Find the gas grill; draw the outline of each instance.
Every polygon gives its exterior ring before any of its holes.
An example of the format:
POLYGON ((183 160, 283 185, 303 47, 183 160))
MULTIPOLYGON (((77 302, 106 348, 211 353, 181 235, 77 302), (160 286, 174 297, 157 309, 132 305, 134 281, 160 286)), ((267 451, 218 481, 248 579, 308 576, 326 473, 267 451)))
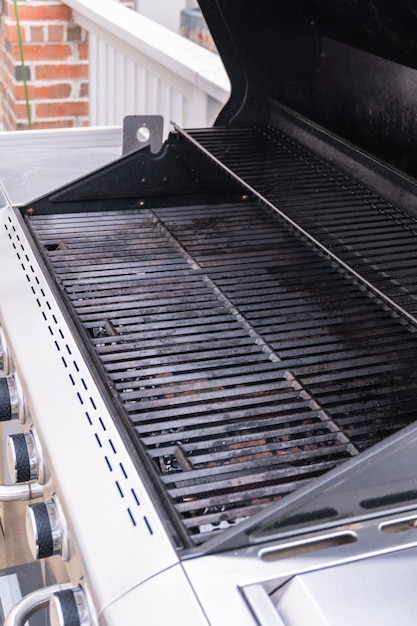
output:
MULTIPOLYGON (((133 623, 139 614, 149 625, 173 615, 174 623, 225 624, 231 617, 218 607, 228 606, 239 624, 298 625, 313 617, 320 623, 348 624, 350 617, 337 615, 336 602, 321 592, 328 570, 346 589, 354 589, 357 576, 381 576, 378 591, 364 581, 354 623, 376 623, 376 606, 390 619, 401 609, 401 624, 412 624, 414 595, 404 584, 396 602, 386 605, 392 567, 409 580, 415 551, 416 503, 414 447, 417 434, 416 195, 410 102, 417 65, 417 45, 408 33, 417 16, 411 3, 403 0, 398 11, 380 0, 361 8, 348 0, 330 6, 325 0, 276 3, 266 0, 239 8, 239 21, 232 19, 238 3, 201 0, 201 5, 233 82, 232 96, 213 128, 184 130, 176 126, 158 153, 139 149, 85 177, 13 210, 4 200, 1 257, 10 264, 10 278, 1 280, 4 379, 6 419, 13 417, 6 386, 25 398, 25 410, 18 413, 23 432, 8 438, 17 486, 5 486, 6 499, 36 499, 27 509, 33 554, 47 564, 44 578, 54 583, 33 593, 40 606, 50 599, 55 623, 102 624, 133 623), (93 518, 101 519, 98 533, 93 518)), ((17 623, 28 607, 16 606, 8 623, 17 623)))

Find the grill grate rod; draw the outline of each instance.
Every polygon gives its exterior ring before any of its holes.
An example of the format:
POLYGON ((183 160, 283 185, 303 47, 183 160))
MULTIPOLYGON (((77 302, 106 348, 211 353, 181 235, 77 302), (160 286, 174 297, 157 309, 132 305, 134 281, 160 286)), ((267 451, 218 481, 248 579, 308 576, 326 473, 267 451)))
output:
POLYGON ((337 264, 344 271, 371 292, 386 303, 393 310, 415 326, 417 326, 417 317, 406 310, 355 269, 336 254, 277 206, 256 189, 237 174, 193 137, 190 133, 179 127, 176 123, 172 122, 174 129, 183 137, 193 145, 220 168, 241 185, 254 197, 261 201, 266 206, 271 209, 293 229, 303 237, 317 249, 337 264))

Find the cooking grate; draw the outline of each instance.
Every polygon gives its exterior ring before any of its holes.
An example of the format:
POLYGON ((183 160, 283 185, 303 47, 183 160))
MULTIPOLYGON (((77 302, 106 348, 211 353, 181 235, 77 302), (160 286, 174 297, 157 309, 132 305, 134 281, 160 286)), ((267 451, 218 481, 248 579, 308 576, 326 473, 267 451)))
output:
POLYGON ((417 339, 404 322, 342 273, 260 205, 249 201, 240 203, 142 210, 31 216, 31 230, 45 250, 52 269, 66 293, 128 415, 132 438, 145 449, 193 542, 197 544, 211 537, 213 533, 258 511, 261 506, 288 493, 415 420, 417 393, 417 339))
POLYGON ((219 127, 206 130, 178 131, 198 145, 237 177, 306 235, 357 278, 417 326, 417 286, 414 278, 417 270, 417 256, 414 252, 417 234, 417 219, 387 202, 283 134, 274 129, 227 129, 219 127))

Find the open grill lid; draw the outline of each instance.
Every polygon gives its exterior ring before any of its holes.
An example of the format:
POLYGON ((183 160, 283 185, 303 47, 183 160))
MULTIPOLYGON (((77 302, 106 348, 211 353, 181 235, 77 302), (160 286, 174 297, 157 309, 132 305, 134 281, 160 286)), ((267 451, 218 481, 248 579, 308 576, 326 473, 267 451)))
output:
POLYGON ((417 128, 417 38, 417 5, 412 0, 371 0, 365 3, 354 0, 249 0, 243 3, 235 0, 200 0, 200 4, 232 83, 232 96, 217 121, 223 125, 266 124, 269 118, 269 98, 278 101, 383 160, 413 175, 417 174, 413 146, 417 128))

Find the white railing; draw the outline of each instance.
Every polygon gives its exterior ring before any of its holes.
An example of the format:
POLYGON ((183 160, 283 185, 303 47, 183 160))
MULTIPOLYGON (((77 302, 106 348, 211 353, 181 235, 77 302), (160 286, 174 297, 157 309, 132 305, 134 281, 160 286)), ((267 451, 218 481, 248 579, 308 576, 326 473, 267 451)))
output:
POLYGON ((229 82, 219 56, 170 31, 113 0, 62 0, 73 9, 75 22, 89 32, 90 77, 90 124, 96 126, 121 124, 125 115, 142 115, 158 114, 163 116, 165 121, 165 134, 169 129, 169 122, 173 120, 185 128, 210 126, 229 95, 229 82))

